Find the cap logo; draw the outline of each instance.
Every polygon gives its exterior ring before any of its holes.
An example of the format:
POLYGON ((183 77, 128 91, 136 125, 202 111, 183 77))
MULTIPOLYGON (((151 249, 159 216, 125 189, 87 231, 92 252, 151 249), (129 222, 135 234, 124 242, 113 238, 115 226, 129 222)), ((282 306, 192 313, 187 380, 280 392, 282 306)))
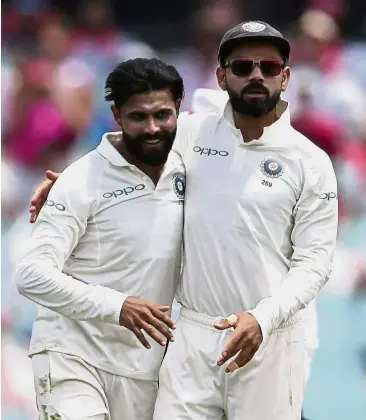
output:
POLYGON ((264 24, 257 22, 247 22, 242 25, 242 29, 245 31, 249 32, 254 33, 260 32, 266 29, 266 27, 264 24))

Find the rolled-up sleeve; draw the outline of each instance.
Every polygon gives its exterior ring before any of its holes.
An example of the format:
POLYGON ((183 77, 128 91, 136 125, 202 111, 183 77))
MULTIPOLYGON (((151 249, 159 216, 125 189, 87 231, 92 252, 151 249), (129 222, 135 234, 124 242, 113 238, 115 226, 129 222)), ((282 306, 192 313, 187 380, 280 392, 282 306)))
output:
POLYGON ((62 273, 65 263, 85 232, 93 206, 93 198, 88 193, 87 186, 81 185, 73 175, 66 170, 60 177, 51 191, 47 201, 41 211, 33 230, 28 249, 16 268, 15 278, 19 293, 31 300, 60 314, 78 320, 100 320, 108 323, 119 324, 120 311, 125 300, 128 296, 115 290, 99 285, 89 284, 62 273))
POLYGON ((293 248, 290 268, 280 287, 272 296, 262 299, 254 309, 249 311, 256 319, 260 325, 263 336, 268 335, 290 318, 299 310, 307 306, 316 296, 329 279, 331 271, 336 242, 338 221, 338 207, 337 184, 333 166, 328 156, 324 155, 308 169, 304 168, 305 177, 303 190, 293 212, 294 216, 294 225, 291 237, 293 248))

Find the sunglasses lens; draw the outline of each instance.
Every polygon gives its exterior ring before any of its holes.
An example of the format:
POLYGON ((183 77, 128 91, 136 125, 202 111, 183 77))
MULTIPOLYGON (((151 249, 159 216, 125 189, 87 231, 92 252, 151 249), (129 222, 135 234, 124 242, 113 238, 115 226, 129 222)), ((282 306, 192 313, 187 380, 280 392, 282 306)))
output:
MULTIPOLYGON (((249 59, 236 59, 231 62, 230 67, 233 74, 239 77, 245 77, 249 76, 252 72, 254 68, 254 64, 253 60, 249 59)), ((282 69, 282 65, 281 61, 272 59, 261 59, 260 62, 260 68, 263 75, 269 77, 274 77, 280 74, 282 69)))
POLYGON ((276 60, 272 60, 262 59, 260 63, 260 67, 263 75, 272 77, 277 76, 281 73, 282 68, 282 64, 280 61, 276 60))
POLYGON ((240 77, 244 77, 249 75, 252 73, 253 69, 253 61, 251 60, 242 59, 240 60, 233 60, 230 67, 233 74, 240 77))

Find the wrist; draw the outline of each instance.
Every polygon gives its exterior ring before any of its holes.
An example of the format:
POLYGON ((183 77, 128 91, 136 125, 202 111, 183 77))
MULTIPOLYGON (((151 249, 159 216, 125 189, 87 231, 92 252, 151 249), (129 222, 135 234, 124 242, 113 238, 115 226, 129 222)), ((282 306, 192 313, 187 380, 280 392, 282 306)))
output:
POLYGON ((251 310, 247 311, 248 313, 254 317, 258 324, 260 328, 262 335, 263 340, 271 334, 272 330, 272 325, 270 315, 269 317, 268 312, 264 306, 262 305, 258 305, 258 306, 251 310))
POLYGON ((122 309, 126 299, 128 298, 128 295, 117 291, 112 289, 107 289, 105 295, 104 318, 104 322, 113 324, 120 325, 120 320, 122 312, 122 309))

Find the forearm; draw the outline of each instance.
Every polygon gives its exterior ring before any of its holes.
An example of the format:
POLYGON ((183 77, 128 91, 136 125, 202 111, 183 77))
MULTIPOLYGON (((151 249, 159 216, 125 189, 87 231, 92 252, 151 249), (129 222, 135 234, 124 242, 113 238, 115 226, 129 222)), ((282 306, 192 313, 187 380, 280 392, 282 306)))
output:
POLYGON ((19 293, 38 304, 48 308, 60 314, 77 320, 84 321, 99 320, 108 323, 119 325, 120 311, 125 300, 128 296, 115 290, 98 285, 87 284, 63 273, 58 269, 47 259, 42 259, 32 260, 27 258, 22 260, 17 267, 16 274, 16 281, 19 293))
POLYGON ((247 311, 254 316, 260 325, 262 330, 263 336, 270 334, 279 327, 282 323, 287 321, 301 309, 305 308, 317 295, 329 278, 331 270, 330 261, 321 268, 312 268, 304 264, 291 268, 278 290, 272 296, 262 299, 253 310, 247 311))

